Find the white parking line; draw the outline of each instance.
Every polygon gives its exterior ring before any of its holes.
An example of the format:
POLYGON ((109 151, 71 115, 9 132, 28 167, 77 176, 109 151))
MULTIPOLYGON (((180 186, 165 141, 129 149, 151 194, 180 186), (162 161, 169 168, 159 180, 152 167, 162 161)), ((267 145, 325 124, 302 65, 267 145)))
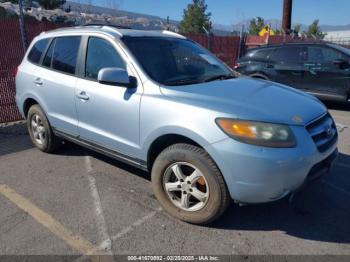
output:
POLYGON ((160 207, 158 210, 148 213, 148 214, 134 222, 133 224, 125 228, 115 235, 110 238, 114 241, 122 237, 130 232, 135 228, 143 224, 150 219, 155 216, 158 212, 162 210, 160 207))
POLYGON ((85 164, 87 173, 88 173, 92 172, 93 168, 92 167, 92 163, 90 158, 87 154, 84 159, 85 159, 85 164))
POLYGON ((45 227, 58 237, 64 241, 70 246, 80 252, 84 254, 95 254, 93 251, 97 248, 82 236, 74 233, 65 227, 59 222, 49 214, 27 199, 13 190, 13 189, 8 186, 4 184, 0 184, 0 194, 4 196, 19 208, 28 214, 40 224, 45 227))
POLYGON ((338 132, 342 133, 340 132, 342 132, 347 128, 349 128, 347 126, 339 123, 336 123, 336 128, 337 126, 338 132))
POLYGON ((101 239, 102 244, 100 244, 101 249, 103 249, 110 252, 111 248, 112 242, 110 237, 108 233, 107 227, 105 219, 103 212, 101 201, 97 188, 95 178, 90 174, 93 170, 91 160, 89 156, 85 156, 85 163, 87 172, 87 176, 91 193, 94 203, 95 212, 97 221, 97 227, 99 235, 100 241, 101 239))

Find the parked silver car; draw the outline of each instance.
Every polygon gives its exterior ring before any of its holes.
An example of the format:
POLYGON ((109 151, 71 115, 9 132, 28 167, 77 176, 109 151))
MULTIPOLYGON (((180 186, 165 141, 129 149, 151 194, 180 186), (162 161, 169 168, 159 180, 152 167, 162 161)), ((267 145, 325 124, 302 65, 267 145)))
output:
POLYGON ((234 72, 203 48, 182 36, 168 31, 158 32, 120 29, 109 26, 87 26, 55 30, 44 33, 34 39, 18 70, 16 78, 16 101, 21 114, 27 119, 29 134, 34 144, 43 152, 51 152, 59 146, 62 140, 68 140, 151 172, 154 193, 164 209, 174 216, 190 223, 203 224, 212 222, 224 212, 231 200, 244 204, 273 201, 284 197, 298 189, 308 181, 326 172, 337 154, 337 131, 333 120, 322 103, 310 95, 276 83, 235 76, 234 72))

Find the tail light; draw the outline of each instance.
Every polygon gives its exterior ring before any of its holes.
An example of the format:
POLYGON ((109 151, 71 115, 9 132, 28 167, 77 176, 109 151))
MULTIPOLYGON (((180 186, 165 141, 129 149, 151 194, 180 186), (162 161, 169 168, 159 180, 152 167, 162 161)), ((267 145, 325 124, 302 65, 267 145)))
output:
POLYGON ((240 63, 237 62, 234 66, 234 69, 236 69, 240 67, 240 63))

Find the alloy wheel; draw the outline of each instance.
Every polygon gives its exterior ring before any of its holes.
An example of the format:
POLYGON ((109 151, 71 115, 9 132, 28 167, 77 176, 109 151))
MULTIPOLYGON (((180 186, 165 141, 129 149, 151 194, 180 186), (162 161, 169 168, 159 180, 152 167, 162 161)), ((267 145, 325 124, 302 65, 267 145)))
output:
POLYGON ((167 168, 164 174, 163 181, 163 187, 167 195, 172 203, 183 210, 188 211, 196 211, 200 210, 207 204, 209 197, 209 187, 208 183, 203 175, 200 170, 191 164, 186 162, 176 162, 167 168))
POLYGON ((34 141, 40 145, 41 145, 45 144, 46 140, 46 130, 43 122, 41 118, 38 114, 34 114, 31 119, 31 128, 34 140, 36 140, 34 141))

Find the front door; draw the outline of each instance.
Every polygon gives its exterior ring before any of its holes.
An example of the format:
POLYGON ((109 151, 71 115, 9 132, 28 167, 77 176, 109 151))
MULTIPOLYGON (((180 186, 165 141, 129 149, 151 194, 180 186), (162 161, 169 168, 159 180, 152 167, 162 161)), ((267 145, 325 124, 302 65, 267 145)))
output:
POLYGON ((79 137, 84 140, 105 148, 122 153, 128 156, 139 154, 139 118, 140 102, 143 89, 140 84, 134 89, 119 86, 115 86, 98 83, 97 80, 98 73, 100 69, 110 67, 126 68, 131 76, 132 72, 128 69, 124 60, 117 50, 117 46, 113 41, 106 38, 94 37, 89 37, 86 43, 86 56, 84 77, 78 79, 75 94, 76 106, 79 120, 78 125, 79 133, 79 137))
POLYGON ((350 89, 350 67, 345 65, 344 66, 336 65, 334 60, 340 59, 346 61, 350 60, 342 53, 329 47, 316 45, 312 45, 308 47, 308 52, 307 61, 304 66, 306 71, 305 80, 308 86, 308 91, 321 97, 324 96, 330 96, 341 100, 346 99, 350 89))

